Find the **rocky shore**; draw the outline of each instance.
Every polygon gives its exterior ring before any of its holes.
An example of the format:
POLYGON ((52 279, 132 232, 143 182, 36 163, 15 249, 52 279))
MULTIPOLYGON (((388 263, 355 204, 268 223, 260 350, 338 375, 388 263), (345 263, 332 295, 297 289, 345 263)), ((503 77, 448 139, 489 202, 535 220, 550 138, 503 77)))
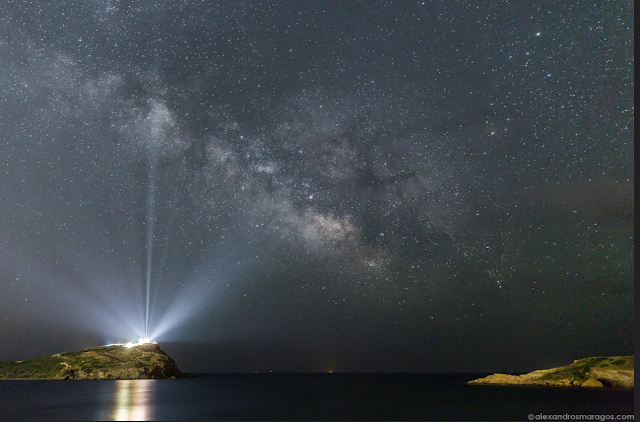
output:
POLYGON ((133 379, 162 379, 191 377, 192 375, 181 372, 173 359, 166 355, 157 343, 149 343, 128 347, 121 345, 102 346, 79 351, 62 353, 46 357, 20 361, 0 362, 0 379, 52 379, 61 380, 104 379, 116 380, 133 379))
POLYGON ((522 385, 560 387, 572 387, 595 388, 609 387, 620 388, 634 388, 634 356, 616 356, 614 357, 594 357, 577 360, 567 366, 543 370, 537 370, 526 374, 518 375, 502 374, 498 373, 482 378, 467 382, 473 385, 522 385))

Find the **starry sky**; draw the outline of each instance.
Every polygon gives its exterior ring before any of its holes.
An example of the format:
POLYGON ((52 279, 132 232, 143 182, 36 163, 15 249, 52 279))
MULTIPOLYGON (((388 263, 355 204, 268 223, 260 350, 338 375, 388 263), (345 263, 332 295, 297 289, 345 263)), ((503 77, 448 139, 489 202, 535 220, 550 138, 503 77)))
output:
POLYGON ((135 339, 147 332, 188 372, 315 371, 518 372, 564 364, 585 356, 633 354, 634 87, 633 2, 297 1, 88 0, 47 2, 16 0, 0 4, 0 360, 20 359, 135 339))

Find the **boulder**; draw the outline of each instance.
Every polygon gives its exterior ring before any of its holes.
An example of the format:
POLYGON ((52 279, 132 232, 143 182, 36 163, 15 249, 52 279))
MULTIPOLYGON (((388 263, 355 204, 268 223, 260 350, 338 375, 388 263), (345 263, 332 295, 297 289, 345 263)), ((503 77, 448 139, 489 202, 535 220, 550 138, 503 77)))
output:
POLYGON ((588 379, 581 384, 581 387, 592 388, 600 388, 604 386, 600 381, 591 378, 589 379, 588 379))

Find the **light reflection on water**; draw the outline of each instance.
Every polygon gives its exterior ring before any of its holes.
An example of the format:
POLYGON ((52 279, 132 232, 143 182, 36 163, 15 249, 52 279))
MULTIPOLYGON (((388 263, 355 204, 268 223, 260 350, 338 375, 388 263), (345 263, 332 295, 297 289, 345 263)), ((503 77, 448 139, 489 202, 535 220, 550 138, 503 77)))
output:
POLYGON ((153 405, 153 397, 155 390, 155 385, 154 380, 115 380, 116 386, 110 411, 106 419, 118 421, 133 421, 150 420, 154 418, 153 405))

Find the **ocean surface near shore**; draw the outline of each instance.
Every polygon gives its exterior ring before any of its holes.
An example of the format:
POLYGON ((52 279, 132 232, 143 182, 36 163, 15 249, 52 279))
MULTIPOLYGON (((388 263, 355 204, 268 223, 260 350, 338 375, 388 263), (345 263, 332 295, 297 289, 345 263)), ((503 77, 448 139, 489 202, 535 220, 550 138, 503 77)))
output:
POLYGON ((467 381, 489 374, 200 374, 194 379, 159 380, 0 381, 0 420, 537 420, 546 415, 581 415, 600 415, 598 420, 615 419, 620 415, 632 415, 634 411, 634 391, 618 389, 592 389, 465 385, 467 381))

